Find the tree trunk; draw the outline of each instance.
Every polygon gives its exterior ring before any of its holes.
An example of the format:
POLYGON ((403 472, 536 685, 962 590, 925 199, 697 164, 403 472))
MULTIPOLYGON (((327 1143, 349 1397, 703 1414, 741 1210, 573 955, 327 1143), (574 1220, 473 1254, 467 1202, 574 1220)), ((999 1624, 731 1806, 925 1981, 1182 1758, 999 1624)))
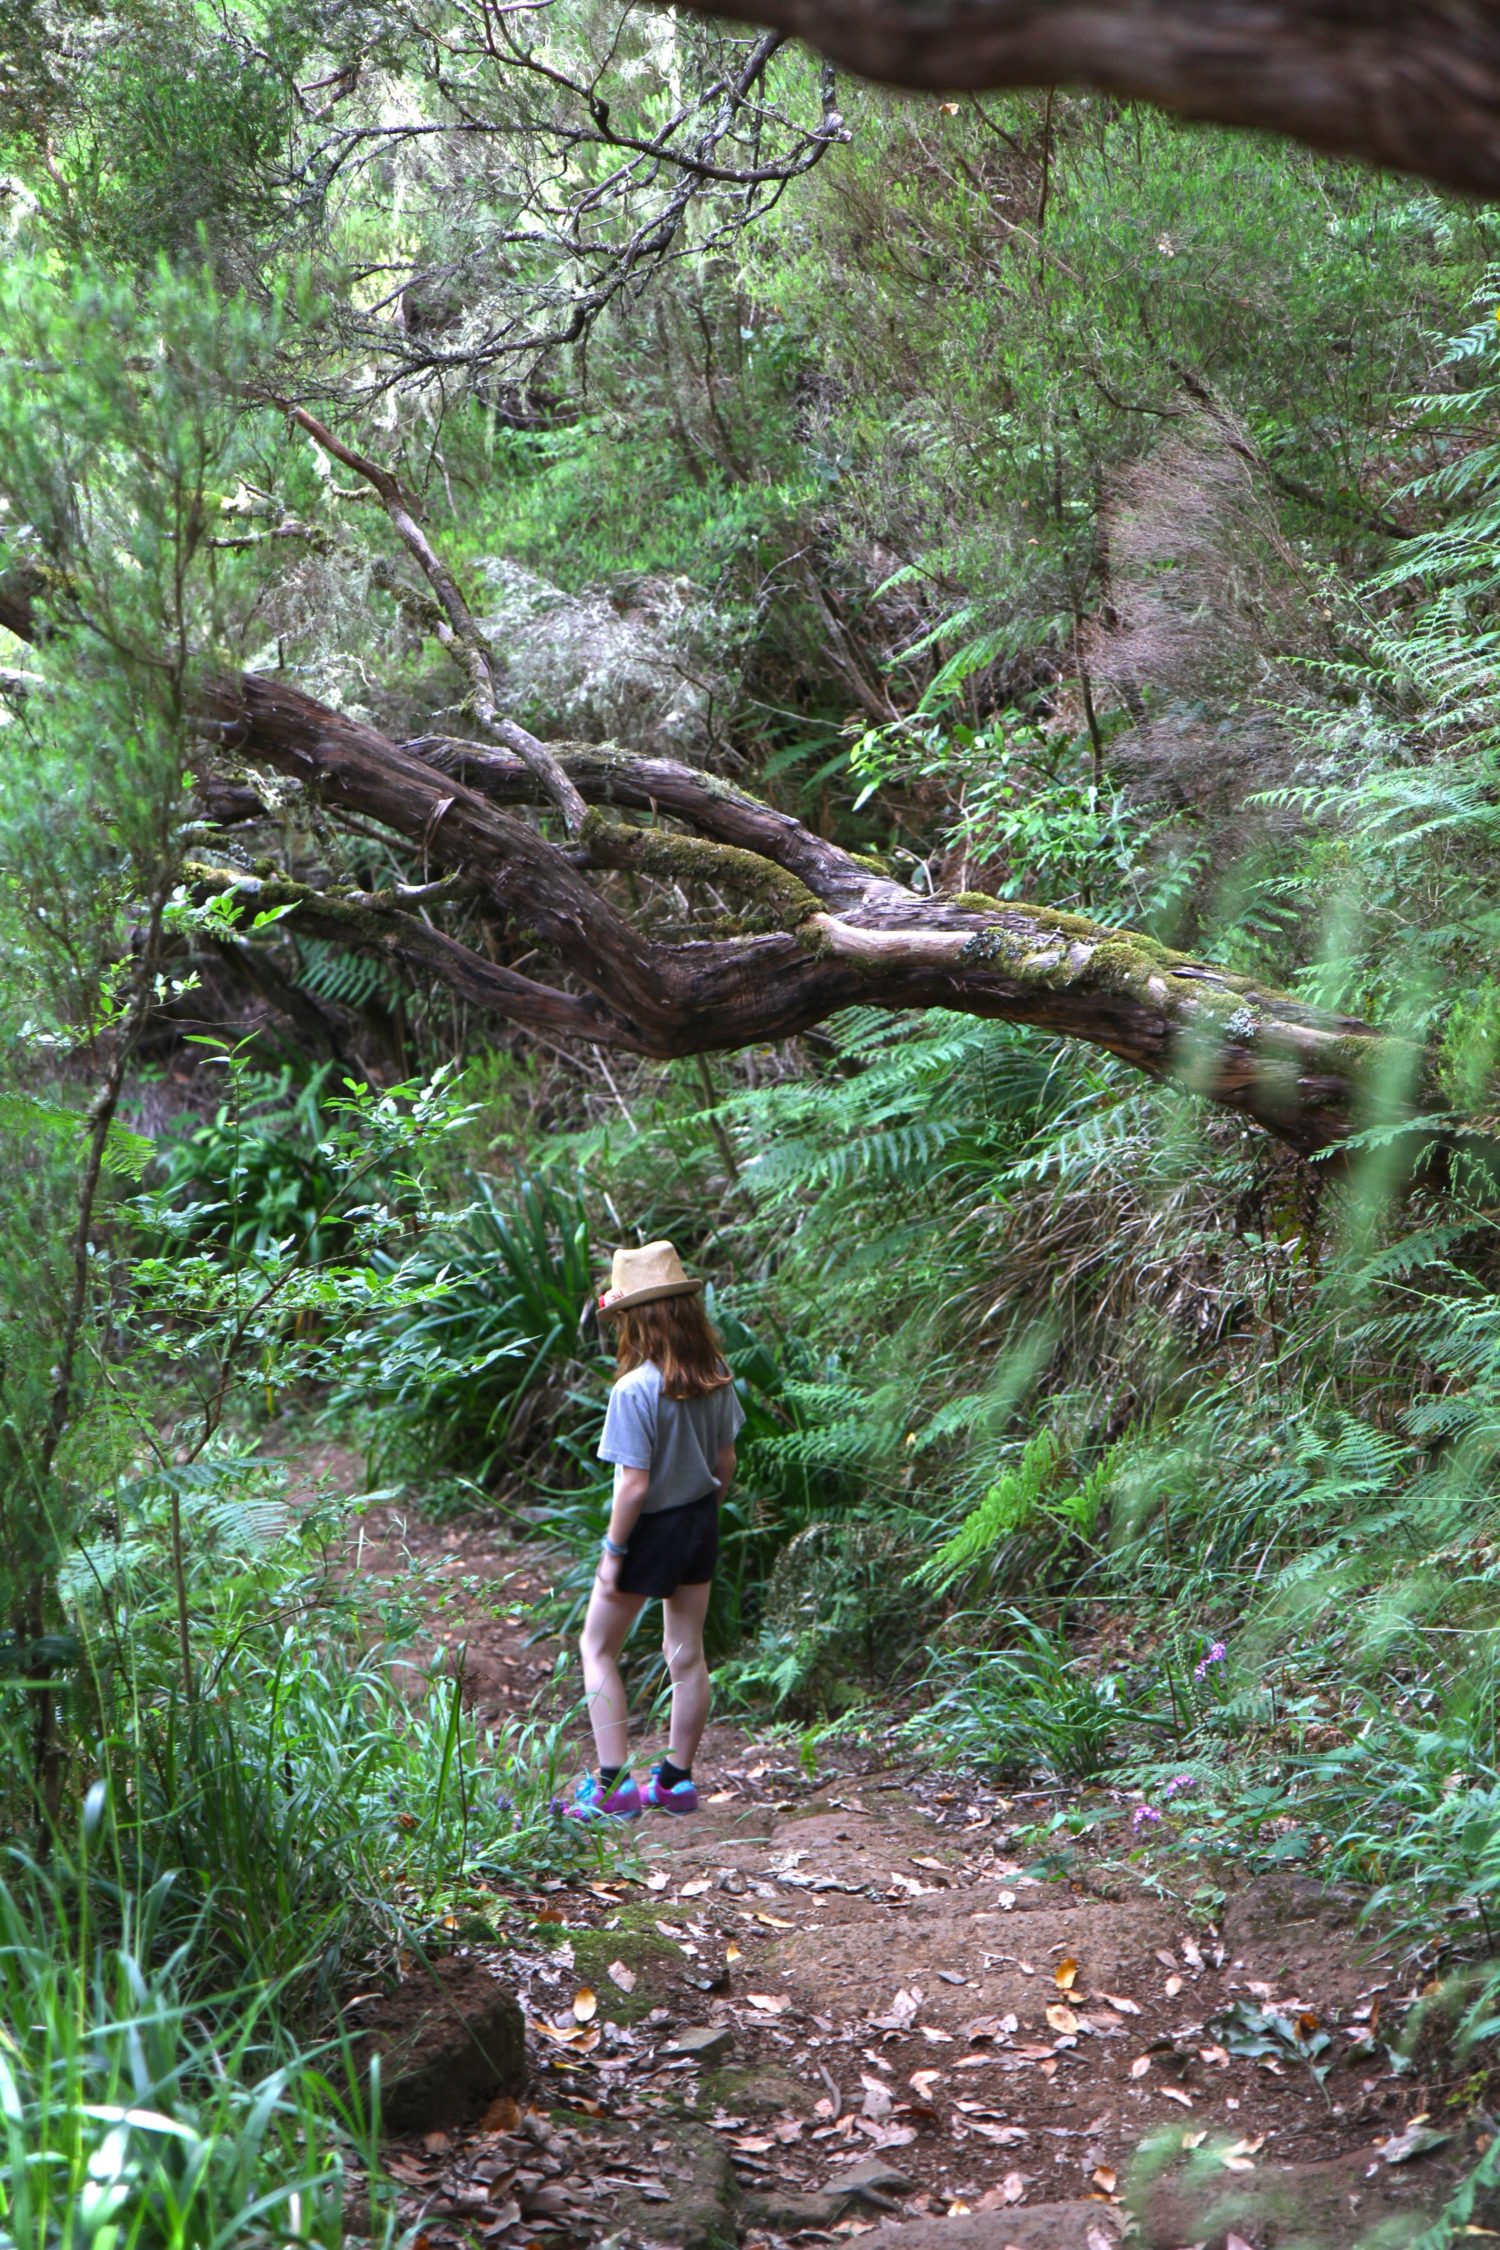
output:
MULTIPOLYGON (((666 1059, 786 1039, 855 1003, 910 1011, 936 1007, 1012 1022, 1100 1047, 1156 1079, 1180 1081, 1306 1154, 1332 1150, 1371 1120, 1399 1116, 1426 1079, 1423 1052, 1360 1021, 1311 1008, 1282 991, 1073 912, 979 896, 918 898, 883 871, 718 777, 685 764, 594 745, 547 745, 545 758, 439 736, 398 744, 272 675, 220 675, 199 690, 196 722, 220 754, 201 785, 207 809, 223 824, 257 816, 256 767, 294 778, 323 809, 379 822, 412 845, 421 881, 375 893, 310 886, 200 859, 187 870, 201 889, 240 889, 261 905, 294 904, 299 928, 379 952, 452 987, 472 1005, 532 1029, 666 1059), (589 874, 627 870, 650 900, 704 886, 738 904, 702 937, 668 943, 622 911, 589 874), (430 911, 458 893, 477 898, 503 931, 550 956, 569 986, 524 976, 435 926, 430 911), (551 842, 528 807, 555 818, 557 767, 588 810, 578 833, 551 842)), ((29 638, 39 631, 27 590, 0 580, 0 619, 29 638)))
POLYGON ((828 57, 862 74, 907 87, 950 90, 1068 84, 1149 101, 1198 119, 1281 131, 1323 149, 1488 197, 1500 189, 1500 7, 1495 0, 748 0, 735 15, 800 36, 828 57))
MULTIPOLYGON (((665 1058, 788 1038, 856 1002, 904 1010, 943 1007, 1093 1043, 1158 1079, 1180 1079, 1307 1154, 1331 1148, 1413 1088, 1423 1058, 1365 1023, 1313 1009, 1283 992, 1078 914, 982 897, 919 899, 875 867, 716 777, 680 763, 593 746, 553 746, 591 814, 576 845, 552 845, 512 808, 543 801, 534 768, 506 751, 434 737, 399 746, 277 680, 247 675, 213 689, 214 731, 226 747, 305 783, 324 805, 385 822, 482 896, 513 930, 546 947, 584 992, 537 984, 427 925, 394 894, 315 893, 295 886, 267 887, 266 898, 296 898, 301 925, 377 948, 457 987, 471 1003, 517 1022, 665 1058), (733 934, 665 944, 622 915, 585 877, 585 870, 619 869, 685 887, 704 882, 741 902, 733 934), (605 807, 666 814, 693 832, 630 824, 605 807)), ((199 881, 243 882, 232 870, 197 869, 199 881)))

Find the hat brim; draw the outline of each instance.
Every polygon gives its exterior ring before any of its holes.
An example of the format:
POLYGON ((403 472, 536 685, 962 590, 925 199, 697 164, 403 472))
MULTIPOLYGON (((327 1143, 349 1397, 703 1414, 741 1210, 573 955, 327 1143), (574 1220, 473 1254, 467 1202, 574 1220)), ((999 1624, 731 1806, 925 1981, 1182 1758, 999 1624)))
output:
POLYGON ((608 1318, 643 1304, 701 1292, 705 1286, 703 1280, 689 1278, 681 1282, 657 1285, 628 1293, 599 1308, 600 1318, 608 1318))

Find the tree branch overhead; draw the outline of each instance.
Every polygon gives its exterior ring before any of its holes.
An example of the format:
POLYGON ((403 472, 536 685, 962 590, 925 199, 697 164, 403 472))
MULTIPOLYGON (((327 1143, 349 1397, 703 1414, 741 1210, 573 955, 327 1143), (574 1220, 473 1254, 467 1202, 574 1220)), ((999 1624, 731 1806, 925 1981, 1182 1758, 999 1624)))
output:
POLYGON ((1124 0, 764 0, 750 0, 745 15, 803 39, 842 66, 893 85, 949 91, 1066 84, 1151 102, 1200 120, 1283 132, 1324 150, 1488 197, 1500 190, 1500 8, 1486 0, 1124 0))

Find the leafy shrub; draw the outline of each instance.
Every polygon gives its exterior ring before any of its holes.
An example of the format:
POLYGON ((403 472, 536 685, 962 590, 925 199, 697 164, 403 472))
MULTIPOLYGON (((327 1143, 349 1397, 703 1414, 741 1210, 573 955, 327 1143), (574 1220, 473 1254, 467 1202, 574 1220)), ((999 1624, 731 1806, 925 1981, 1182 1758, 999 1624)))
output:
POLYGON ((345 1534, 346 1511, 326 1505, 289 1515, 267 1488, 267 1466, 228 1458, 179 1498, 188 1566, 187 1591, 198 1655, 195 1694, 182 1693, 166 1495, 149 1481, 123 1494, 118 1536, 97 1537, 75 1569, 73 1593, 92 1580, 100 1600, 132 1621, 127 1643, 96 1628, 87 1651, 108 1792, 110 1840, 126 1891, 141 1896, 164 1879, 171 1883, 155 1922, 228 1988, 263 1980, 277 1988, 279 2011, 313 2020, 351 1965, 383 1960, 437 1920, 446 1901, 551 1854, 552 1737, 518 1722, 491 1736, 462 1707, 459 1679, 415 1671, 411 1652, 427 1589, 414 1580, 376 1617, 332 1569, 327 1556, 345 1534))
POLYGON ((1006 1469, 955 1531, 913 1574, 913 1585, 946 1595, 958 1588, 1015 1591, 1023 1581, 1042 1586, 1063 1558, 1075 1558, 1096 1532, 1110 1477, 1109 1460, 1097 1464, 1074 1489, 1057 1490, 1064 1461, 1060 1439, 1046 1426, 1029 1440, 1015 1465, 1006 1469))
POLYGON ((326 1151, 327 1133, 320 1104, 333 1065, 327 1063, 299 1084, 289 1066, 276 1075, 245 1072, 234 1076, 232 1096, 207 1123, 161 1141, 155 1186, 164 1198, 187 1212, 192 1239, 213 1242, 249 1257, 262 1258, 290 1240, 314 1263, 343 1240, 337 1214, 342 1182, 326 1151))
POLYGON ((922 1683, 923 1707, 904 1725, 904 1736, 930 1758, 972 1765, 1016 1779, 1040 1772, 1070 1781, 1090 1781, 1110 1769, 1123 1725, 1146 1716, 1128 1704, 1120 1677, 1096 1671, 1071 1651, 1064 1632, 1011 1609, 1002 1621, 1014 1636, 1011 1647, 947 1649, 936 1655, 922 1683))
POLYGON ((362 1379, 343 1395, 373 1400, 381 1412, 377 1441, 381 1454, 401 1443, 425 1460, 459 1467, 483 1485, 511 1475, 545 1448, 557 1417, 589 1364, 578 1322, 594 1291, 594 1262, 587 1214, 581 1196, 535 1178, 523 1178, 510 1187, 475 1174, 471 1179, 474 1199, 466 1210, 434 1231, 423 1253, 402 1268, 411 1287, 431 1293, 425 1306, 405 1310, 377 1328, 362 1379))

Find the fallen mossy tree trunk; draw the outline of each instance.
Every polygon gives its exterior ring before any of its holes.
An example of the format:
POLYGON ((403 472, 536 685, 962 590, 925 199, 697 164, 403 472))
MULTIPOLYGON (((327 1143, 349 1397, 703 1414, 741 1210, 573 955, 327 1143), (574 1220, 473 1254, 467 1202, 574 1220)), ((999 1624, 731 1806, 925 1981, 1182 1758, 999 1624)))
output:
MULTIPOLYGON (((1071 912, 981 896, 917 897, 884 871, 718 777, 687 764, 596 745, 542 745, 505 720, 498 745, 428 735, 401 745, 270 674, 214 676, 197 691, 195 723, 210 747, 199 788, 210 816, 226 829, 261 817, 267 771, 293 782, 320 816, 376 823, 410 847, 418 880, 373 892, 335 883, 316 887, 264 862, 254 874, 198 844, 190 878, 202 889, 242 889, 262 904, 292 904, 301 929, 378 953, 451 988, 473 1006, 530 1029, 664 1059, 785 1039, 856 1003, 897 1011, 946 1008, 1091 1043, 1156 1079, 1179 1081, 1309 1156, 1335 1150, 1366 1125, 1398 1119, 1425 1096, 1423 1053, 1364 1022, 1310 1007, 1284 991, 1071 912), (487 923, 484 949, 442 928, 435 916, 460 896, 487 923), (506 964, 505 954, 548 957, 541 977, 506 964)), ((0 621, 27 638, 40 637, 36 582, 0 581, 0 621)))
MULTIPOLYGON (((1157 1079, 1178 1079, 1308 1154, 1330 1149, 1415 1087, 1422 1057, 1364 1022, 1318 1010, 1273 987, 1076 914, 977 895, 919 899, 880 869, 718 778, 686 765, 597 746, 550 746, 589 811, 576 837, 553 843, 522 808, 547 802, 534 765, 503 750, 433 736, 400 746, 279 681, 249 675, 214 687, 204 715, 227 758, 296 779, 328 810, 376 820, 407 838, 446 878, 408 893, 323 890, 256 879, 267 898, 296 903, 304 927, 385 953, 456 988, 469 1002, 522 1025, 665 1058, 786 1038, 857 1002, 900 1010, 939 1007, 1023 1024, 1103 1048, 1157 1079), (460 884, 514 937, 550 953, 568 985, 519 974, 420 918, 460 884), (641 897, 706 893, 714 909, 700 935, 667 941, 653 933, 650 905, 627 912, 600 874, 628 870, 641 897)), ((201 883, 244 884, 241 872, 199 866, 201 883)))

